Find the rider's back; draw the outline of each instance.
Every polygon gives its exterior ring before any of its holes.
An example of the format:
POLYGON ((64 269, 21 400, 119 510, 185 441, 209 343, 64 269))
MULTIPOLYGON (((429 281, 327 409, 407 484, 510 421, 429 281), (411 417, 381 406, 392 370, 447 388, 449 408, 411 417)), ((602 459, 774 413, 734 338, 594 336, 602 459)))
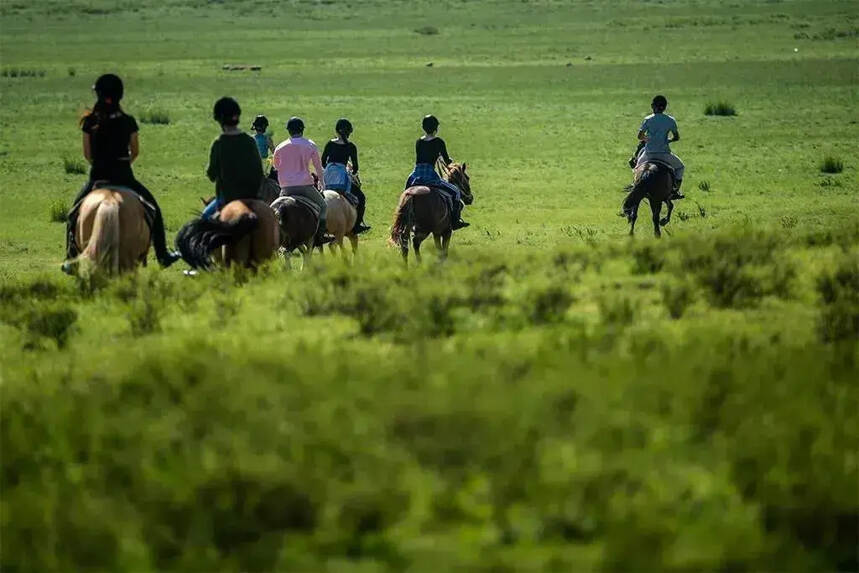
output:
POLYGON ((210 162, 207 175, 216 182, 216 194, 225 203, 239 199, 256 198, 258 194, 263 175, 259 152, 256 143, 252 137, 242 132, 235 133, 223 133, 213 142, 210 154, 210 162))
POLYGON ((662 113, 654 113, 646 117, 643 122, 640 131, 646 132, 648 138, 645 144, 644 151, 650 153, 670 153, 668 136, 670 132, 677 132, 677 125, 675 120, 672 116, 662 113))
POLYGON ((119 111, 106 115, 92 113, 84 118, 82 124, 82 131, 90 135, 93 178, 113 179, 119 169, 128 169, 130 165, 130 142, 132 134, 138 131, 137 121, 131 116, 119 111))

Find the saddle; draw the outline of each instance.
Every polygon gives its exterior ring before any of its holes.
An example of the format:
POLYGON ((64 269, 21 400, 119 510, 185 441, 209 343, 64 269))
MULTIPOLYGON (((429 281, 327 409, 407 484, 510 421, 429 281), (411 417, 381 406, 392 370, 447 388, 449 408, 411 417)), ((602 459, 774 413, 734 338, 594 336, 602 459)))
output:
POLYGON ((412 196, 427 195, 425 194, 435 193, 443 200, 444 200, 449 210, 453 211, 453 205, 454 197, 446 188, 429 184, 418 184, 410 187, 405 190, 405 193, 412 196))
POLYGON ((271 205, 273 209, 277 210, 276 208, 280 205, 291 202, 300 205, 306 209, 318 220, 319 220, 321 212, 320 208, 308 198, 298 195, 291 195, 289 196, 282 196, 275 200, 271 205))
POLYGON ((352 206, 357 208, 359 201, 357 197, 351 193, 344 190, 336 189, 324 189, 327 191, 332 191, 337 193, 346 199, 352 206))
MULTIPOLYGON (((131 194, 139 200, 144 210, 144 218, 148 226, 152 229, 153 224, 156 214, 156 207, 142 197, 134 190, 125 186, 113 184, 105 180, 96 180, 93 184, 91 191, 102 189, 109 189, 109 190, 126 192, 131 194)), ((78 212, 80 206, 87 196, 85 196, 79 202, 72 206, 70 213, 78 212)))

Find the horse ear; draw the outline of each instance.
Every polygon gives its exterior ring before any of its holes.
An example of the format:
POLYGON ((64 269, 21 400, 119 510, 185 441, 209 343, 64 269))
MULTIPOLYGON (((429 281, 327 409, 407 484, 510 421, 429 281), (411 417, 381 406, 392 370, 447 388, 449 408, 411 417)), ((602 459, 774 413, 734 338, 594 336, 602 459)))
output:
POLYGON ((467 171, 466 170, 467 165, 468 164, 464 163, 463 162, 462 167, 463 172, 467 171))

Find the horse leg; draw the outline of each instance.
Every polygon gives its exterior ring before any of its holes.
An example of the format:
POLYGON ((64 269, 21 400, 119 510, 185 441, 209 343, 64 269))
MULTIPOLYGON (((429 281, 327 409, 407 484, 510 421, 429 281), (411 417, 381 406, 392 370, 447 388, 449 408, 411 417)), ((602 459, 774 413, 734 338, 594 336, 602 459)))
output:
POLYGON ((630 226, 629 235, 632 236, 634 235, 634 229, 637 218, 637 213, 638 209, 639 208, 635 207, 629 217, 630 226))
POLYGON ((433 233, 433 237, 435 246, 437 250, 441 255, 442 253, 442 247, 441 236, 437 235, 438 234, 433 233))
POLYGON ((662 201, 650 200, 650 205, 652 213, 652 217, 654 226, 654 232, 656 237, 659 238, 661 237, 660 223, 660 216, 662 205, 662 201))
POLYGON ((668 210, 666 216, 660 220, 660 225, 664 226, 669 224, 670 220, 674 207, 673 203, 670 199, 665 201, 668 207, 668 210))
POLYGON ((420 235, 422 234, 415 233, 413 240, 413 246, 415 253, 415 257, 418 264, 422 263, 421 262, 420 246, 422 242, 426 239, 427 235, 426 234, 420 235))
POLYGON ((357 256, 358 244, 358 236, 354 234, 352 234, 348 236, 348 237, 350 241, 352 249, 352 252, 353 256, 357 256))
POLYGON ((450 240, 452 235, 452 231, 448 230, 442 235, 441 240, 441 255, 443 259, 447 259, 450 240))

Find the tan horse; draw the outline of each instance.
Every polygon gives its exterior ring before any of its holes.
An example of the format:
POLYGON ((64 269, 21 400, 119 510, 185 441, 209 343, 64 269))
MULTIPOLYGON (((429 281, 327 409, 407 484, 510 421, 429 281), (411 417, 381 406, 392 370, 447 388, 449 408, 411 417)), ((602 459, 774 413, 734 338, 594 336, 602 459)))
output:
POLYGON ((89 261, 95 270, 113 274, 130 271, 145 263, 151 237, 150 229, 145 218, 144 207, 136 194, 129 190, 105 188, 99 188, 91 191, 82 201, 75 231, 75 238, 80 254, 76 261, 89 261))
MULTIPOLYGON (((408 260, 409 242, 413 231, 414 235, 412 242, 417 261, 421 262, 420 245, 431 233, 442 258, 446 257, 452 233, 452 216, 446 200, 437 192, 426 186, 413 186, 403 192, 394 216, 389 243, 393 246, 400 248, 404 262, 408 260)), ((467 205, 473 204, 473 197, 470 186, 470 179, 466 171, 466 164, 451 163, 446 179, 461 190, 463 202, 467 205)))
POLYGON ((186 224, 177 234, 176 243, 183 258, 193 268, 209 268, 217 261, 228 267, 236 264, 251 268, 255 268, 269 259, 276 253, 280 240, 279 228, 274 214, 268 204, 256 199, 234 200, 222 208, 216 220, 196 219, 186 224))
POLYGON ((327 190, 323 192, 327 208, 327 232, 335 238, 328 246, 332 254, 338 246, 342 256, 346 257, 343 242, 344 237, 348 237, 351 244, 353 255, 357 253, 358 243, 358 236, 353 231, 357 216, 357 210, 344 196, 336 191, 327 190))
POLYGON ((670 167, 656 161, 648 161, 635 168, 633 187, 625 199, 622 206, 622 216, 626 216, 630 225, 629 235, 633 235, 640 202, 646 197, 649 202, 651 210, 655 236, 660 239, 661 235, 660 227, 669 224, 674 205, 670 198, 673 189, 674 179, 670 167), (668 210, 666 217, 660 219, 661 210, 663 202, 667 204, 668 210))

